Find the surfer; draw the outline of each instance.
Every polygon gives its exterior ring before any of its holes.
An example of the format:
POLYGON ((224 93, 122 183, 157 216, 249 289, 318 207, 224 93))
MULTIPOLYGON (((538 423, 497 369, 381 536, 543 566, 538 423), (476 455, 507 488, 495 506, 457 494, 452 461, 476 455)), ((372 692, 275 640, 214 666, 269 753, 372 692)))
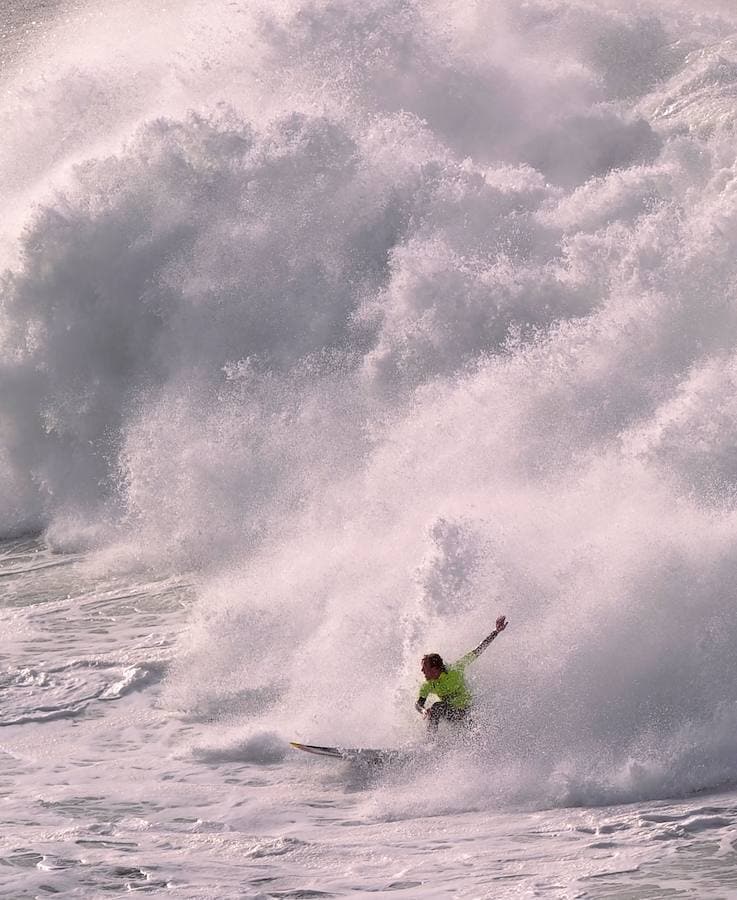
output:
POLYGON ((427 719, 428 731, 432 734, 436 733, 441 719, 457 724, 469 724, 469 711, 472 704, 472 696, 465 682, 464 673, 466 666, 481 654, 507 625, 506 617, 502 615, 497 618, 494 630, 474 649, 450 666, 446 666, 441 656, 437 653, 431 653, 422 657, 421 669, 426 681, 420 687, 419 697, 415 705, 416 709, 427 719), (425 709, 426 700, 431 693, 439 699, 433 704, 425 709))

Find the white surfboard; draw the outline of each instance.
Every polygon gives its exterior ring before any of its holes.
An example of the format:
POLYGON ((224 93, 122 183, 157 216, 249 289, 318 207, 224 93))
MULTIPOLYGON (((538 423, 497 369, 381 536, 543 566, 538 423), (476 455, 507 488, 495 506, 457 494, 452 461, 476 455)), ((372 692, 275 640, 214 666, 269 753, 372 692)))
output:
POLYGON ((289 742, 293 748, 316 755, 347 761, 355 761, 376 764, 406 760, 413 755, 411 751, 388 749, 351 748, 312 745, 295 742, 289 742))

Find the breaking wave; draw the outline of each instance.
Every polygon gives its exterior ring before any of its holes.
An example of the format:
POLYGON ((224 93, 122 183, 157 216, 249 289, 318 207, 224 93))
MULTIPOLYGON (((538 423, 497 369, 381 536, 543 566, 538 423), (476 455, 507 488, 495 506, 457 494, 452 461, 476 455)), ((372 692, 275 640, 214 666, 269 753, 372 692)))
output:
POLYGON ((429 648, 457 656, 484 637, 501 611, 513 625, 476 666, 476 690, 495 725, 490 755, 547 802, 659 796, 736 780, 734 726, 737 437, 737 153, 735 146, 736 13, 715 1, 697 17, 685 5, 569 2, 420 3, 413 0, 234 2, 216 15, 205 0, 154 14, 126 1, 104 16, 82 10, 6 80, 1 106, 0 175, 8 212, 0 231, 0 528, 5 536, 42 531, 57 548, 96 550, 116 564, 199 571, 200 597, 167 685, 168 702, 197 716, 219 708, 273 730, 343 742, 409 739, 418 655, 429 648), (66 29, 90 52, 72 57, 66 29))

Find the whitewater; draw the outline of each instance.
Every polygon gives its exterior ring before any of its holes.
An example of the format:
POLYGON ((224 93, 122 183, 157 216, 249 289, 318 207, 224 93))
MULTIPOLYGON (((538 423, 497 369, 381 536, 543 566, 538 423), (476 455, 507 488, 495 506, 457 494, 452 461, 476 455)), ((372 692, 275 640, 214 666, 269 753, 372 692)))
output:
POLYGON ((166 896, 215 900, 336 897, 447 898, 737 898, 737 11, 728 0, 228 0, 24 2, 0 11, 0 892, 3 898, 166 896), (459 741, 444 732, 431 750, 415 707, 423 653, 456 659, 478 644, 504 613, 510 626, 469 669, 476 729, 459 741), (311 757, 289 748, 290 741, 417 750, 406 762, 376 767, 311 757))

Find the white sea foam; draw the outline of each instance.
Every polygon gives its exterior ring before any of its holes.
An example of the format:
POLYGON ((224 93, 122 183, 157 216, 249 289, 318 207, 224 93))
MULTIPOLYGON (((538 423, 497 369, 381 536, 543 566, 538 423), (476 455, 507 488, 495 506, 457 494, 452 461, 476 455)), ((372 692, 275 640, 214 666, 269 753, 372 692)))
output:
MULTIPOLYGON (((411 801, 418 812, 509 803, 585 804, 681 794, 736 780, 733 585, 737 576, 735 355, 737 248, 733 95, 737 69, 732 8, 713 2, 698 19, 680 3, 495 3, 301 2, 233 4, 213 18, 210 4, 190 1, 171 13, 122 2, 105 18, 87 10, 8 80, 0 104, 0 180, 9 201, 2 232, 0 523, 5 536, 41 529, 57 550, 96 549, 103 565, 196 573, 199 600, 175 654, 162 702, 197 724, 225 717, 267 737, 204 744, 206 759, 277 759, 285 737, 348 743, 410 743, 421 733, 411 708, 420 654, 434 649, 453 659, 478 642, 505 611, 512 625, 472 670, 488 737, 458 761, 464 785, 411 801), (507 775, 488 789, 488 766, 507 775)), ((148 678, 145 660, 132 660, 101 685, 102 697, 127 695, 148 678)), ((408 800, 398 787, 379 815, 408 800)))

